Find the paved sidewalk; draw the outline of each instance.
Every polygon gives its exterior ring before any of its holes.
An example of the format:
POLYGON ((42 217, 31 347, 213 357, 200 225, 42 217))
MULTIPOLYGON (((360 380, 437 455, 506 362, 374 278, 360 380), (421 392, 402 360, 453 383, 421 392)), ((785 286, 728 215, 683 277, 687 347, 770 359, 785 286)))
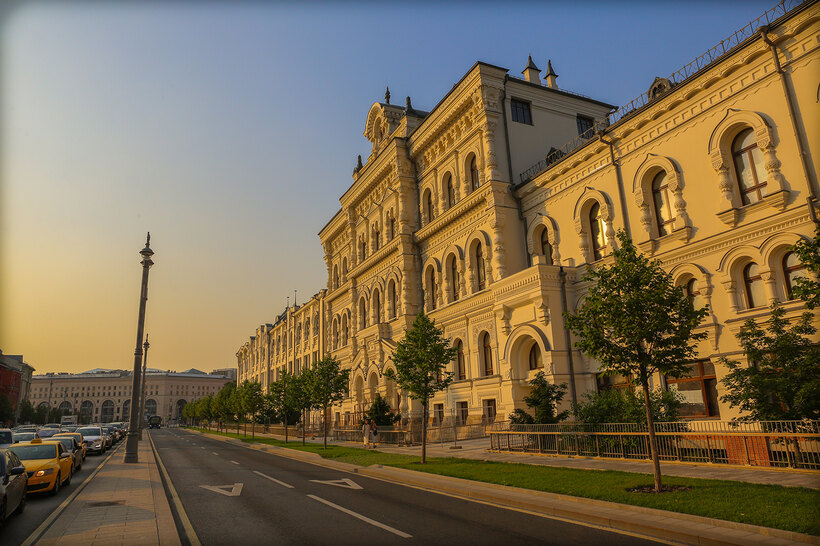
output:
MULTIPOLYGON (((471 440, 458 440, 459 449, 451 449, 453 442, 428 444, 427 453, 429 457, 454 457, 470 459, 595 470, 608 470, 652 474, 652 463, 647 461, 610 460, 575 457, 564 457, 536 454, 490 452, 490 442, 489 437, 471 440)), ((728 480, 752 483, 807 487, 820 490, 820 472, 810 472, 755 468, 747 468, 724 465, 702 465, 661 462, 662 473, 667 476, 728 480)), ((397 446, 380 444, 377 449, 382 452, 421 455, 420 446, 397 446)), ((353 447, 362 447, 361 442, 333 441, 329 439, 328 443, 353 447)), ((257 436, 268 437, 283 440, 283 436, 256 432, 257 436)), ((322 437, 312 438, 308 437, 307 441, 313 443, 322 443, 322 437)), ((288 440, 301 442, 301 438, 290 435, 288 440)))
POLYGON ((108 460, 80 493, 57 518, 36 544, 45 545, 164 545, 173 546, 180 545, 180 541, 147 434, 139 444, 139 463, 127 464, 123 462, 125 451, 123 447, 108 460))

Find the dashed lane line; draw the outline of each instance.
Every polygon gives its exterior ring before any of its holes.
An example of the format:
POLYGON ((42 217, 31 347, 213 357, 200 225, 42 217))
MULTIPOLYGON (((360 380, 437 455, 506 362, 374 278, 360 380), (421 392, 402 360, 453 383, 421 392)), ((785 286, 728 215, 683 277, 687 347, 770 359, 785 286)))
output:
POLYGON ((374 526, 378 527, 403 538, 412 538, 412 535, 406 533, 382 523, 374 520, 363 515, 333 503, 315 495, 309 494, 307 496, 324 504, 354 517, 374 526))
POLYGON ((294 486, 267 475, 261 472, 257 471, 253 471, 254 473, 267 479, 284 487, 289 488, 294 488, 294 486))
POLYGON ((236 461, 232 460, 230 462, 234 464, 239 465, 240 463, 236 461))
POLYGON ((218 453, 216 452, 212 452, 213 455, 218 456, 218 453))

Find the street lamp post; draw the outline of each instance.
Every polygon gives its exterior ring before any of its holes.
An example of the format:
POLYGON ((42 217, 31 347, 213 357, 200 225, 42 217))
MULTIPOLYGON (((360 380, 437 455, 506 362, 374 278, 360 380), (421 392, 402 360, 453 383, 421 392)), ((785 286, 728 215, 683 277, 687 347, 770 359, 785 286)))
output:
POLYGON ((140 395, 140 367, 142 359, 142 345, 146 304, 147 300, 149 268, 154 264, 151 258, 154 253, 150 247, 150 233, 148 233, 145 248, 140 251, 143 267, 136 342, 136 346, 134 354, 134 363, 132 385, 132 391, 130 411, 130 424, 126 442, 126 450, 124 462, 129 463, 138 463, 138 457, 139 427, 140 395))
POLYGON ((144 422, 145 408, 145 402, 147 391, 147 378, 146 374, 147 370, 147 355, 150 345, 148 341, 148 333, 145 336, 145 341, 143 345, 144 351, 141 385, 142 384, 140 401, 140 410, 139 414, 140 418, 139 423, 139 440, 142 440, 143 436, 142 434, 144 422))

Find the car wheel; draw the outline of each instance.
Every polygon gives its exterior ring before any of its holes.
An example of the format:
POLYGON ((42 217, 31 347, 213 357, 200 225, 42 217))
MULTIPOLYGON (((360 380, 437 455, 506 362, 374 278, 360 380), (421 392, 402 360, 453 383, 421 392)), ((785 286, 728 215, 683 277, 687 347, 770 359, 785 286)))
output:
POLYGON ((60 481, 61 483, 59 472, 58 473, 57 478, 56 478, 54 487, 53 488, 51 492, 52 495, 56 496, 59 492, 61 484, 60 481))
POLYGON ((27 498, 26 492, 24 491, 19 504, 16 510, 17 515, 18 514, 22 514, 24 511, 26 506, 27 498))

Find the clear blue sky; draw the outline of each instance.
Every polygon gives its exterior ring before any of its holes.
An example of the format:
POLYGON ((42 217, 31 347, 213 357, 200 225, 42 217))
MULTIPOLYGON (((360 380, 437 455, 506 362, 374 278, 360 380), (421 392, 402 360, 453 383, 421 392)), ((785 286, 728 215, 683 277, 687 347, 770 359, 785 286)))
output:
POLYGON ((140 272, 138 253, 150 229, 156 264, 151 272, 147 327, 152 343, 149 366, 168 369, 235 366, 235 352, 257 325, 271 320, 297 288, 300 301, 324 287, 327 276, 317 233, 337 210, 339 196, 349 187, 357 153, 367 157, 369 145, 362 135, 367 110, 389 84, 395 104, 411 94, 415 108, 430 110, 478 59, 501 66, 519 76, 529 53, 542 70, 551 58, 560 86, 614 104, 624 104, 646 90, 656 76, 667 76, 774 5, 774 0, 738 2, 549 2, 369 3, 177 2, 30 2, 0 12, 0 126, 2 130, 0 175, 0 350, 24 356, 39 372, 132 367, 140 272))

